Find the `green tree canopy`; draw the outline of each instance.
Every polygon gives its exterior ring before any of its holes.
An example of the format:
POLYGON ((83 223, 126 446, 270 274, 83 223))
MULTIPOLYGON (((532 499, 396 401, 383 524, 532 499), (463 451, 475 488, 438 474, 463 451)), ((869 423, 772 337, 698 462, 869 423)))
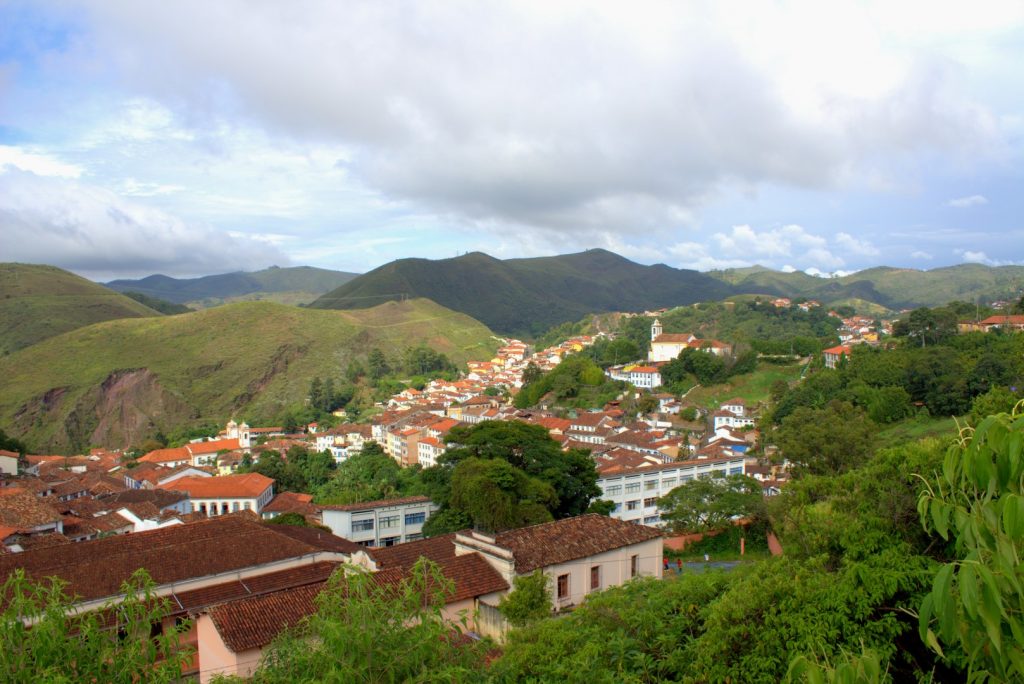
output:
POLYGON ((688 481, 672 490, 658 501, 658 506, 662 513, 662 519, 668 523, 672 532, 682 534, 720 530, 729 525, 733 519, 742 517, 761 518, 765 514, 761 484, 756 479, 742 475, 730 475, 725 477, 707 477, 688 481))
POLYGON ((513 590, 501 598, 498 609, 513 627, 522 627, 551 615, 553 607, 551 595, 550 580, 542 570, 538 569, 532 573, 518 576, 514 580, 513 590))
POLYGON ((823 408, 798 408, 782 422, 782 426, 775 432, 774 439, 785 458, 796 465, 798 471, 813 474, 840 473, 863 464, 872 450, 876 428, 863 411, 846 402, 833 401, 823 408))

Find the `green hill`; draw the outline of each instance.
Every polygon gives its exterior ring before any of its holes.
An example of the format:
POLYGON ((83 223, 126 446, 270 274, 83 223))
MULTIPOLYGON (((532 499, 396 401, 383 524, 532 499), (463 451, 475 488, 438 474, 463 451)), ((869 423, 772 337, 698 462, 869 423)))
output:
POLYGON ((274 267, 254 272, 238 272, 187 279, 179 279, 159 274, 136 280, 117 280, 106 283, 107 287, 121 292, 133 291, 175 303, 206 307, 241 300, 279 300, 285 303, 306 303, 354 278, 357 274, 303 266, 286 268, 274 267))
POLYGON ((116 319, 160 316, 160 313, 123 295, 71 273, 52 266, 11 263, 2 263, 0 267, 0 356, 5 355, 57 335, 98 322, 116 319))
POLYGON ((649 266, 640 265, 605 250, 595 249, 581 253, 539 258, 500 260, 478 252, 446 260, 406 259, 391 262, 353 280, 319 298, 310 306, 318 308, 356 309, 406 297, 426 297, 452 309, 471 315, 500 333, 532 336, 563 322, 576 321, 591 312, 632 311, 680 305, 697 301, 718 299, 732 293, 728 285, 697 271, 676 269, 660 264, 649 266))
POLYGON ((111 321, 76 330, 0 359, 0 374, 5 380, 0 399, 0 425, 36 449, 82 448, 92 444, 114 447, 136 443, 159 430, 166 432, 204 422, 225 422, 231 417, 257 422, 274 418, 284 409, 303 402, 314 376, 341 378, 350 358, 364 358, 375 347, 392 356, 421 343, 447 354, 455 362, 489 357, 497 345, 489 330, 477 321, 420 298, 358 311, 313 310, 264 302, 234 304, 176 316, 111 321))
POLYGON ((813 298, 830 306, 853 300, 860 300, 893 310, 923 306, 939 306, 955 300, 990 302, 994 300, 1019 297, 1024 285, 1024 266, 991 267, 980 264, 962 264, 928 271, 887 267, 876 267, 838 278, 819 278, 800 272, 783 273, 758 266, 709 272, 713 277, 732 286, 737 293, 764 294, 794 298, 813 298))

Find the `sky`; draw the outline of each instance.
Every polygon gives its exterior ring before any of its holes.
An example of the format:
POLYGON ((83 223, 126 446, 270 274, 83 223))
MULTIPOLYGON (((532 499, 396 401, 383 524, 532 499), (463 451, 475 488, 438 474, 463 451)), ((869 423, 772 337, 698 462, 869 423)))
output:
POLYGON ((965 262, 1024 264, 1024 2, 884 0, 877 2, 559 2, 271 0, 48 2, 0 1, 0 261, 50 263, 98 280, 160 273, 182 277, 294 264, 363 272, 399 257, 446 258, 476 250, 501 258, 552 255, 602 247, 642 263, 703 270, 757 265, 822 274, 845 273, 877 265, 927 269, 965 262))

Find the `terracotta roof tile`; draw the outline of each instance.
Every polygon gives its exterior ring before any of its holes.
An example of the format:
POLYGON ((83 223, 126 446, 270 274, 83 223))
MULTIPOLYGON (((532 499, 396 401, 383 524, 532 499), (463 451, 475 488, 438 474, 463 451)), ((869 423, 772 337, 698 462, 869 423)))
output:
POLYGON ((422 503, 426 503, 431 500, 425 496, 411 496, 400 498, 378 500, 360 503, 339 505, 321 504, 321 508, 325 510, 342 511, 359 511, 407 504, 422 503))
POLYGON ((422 556, 439 563, 455 558, 454 533, 408 542, 387 547, 364 549, 374 560, 379 568, 388 568, 392 567, 407 568, 412 566, 422 556))
POLYGON ((662 537, 662 532, 654 528, 595 514, 588 514, 540 524, 500 533, 494 538, 497 544, 512 551, 515 561, 515 569, 518 574, 529 573, 536 569, 584 558, 608 551, 662 537))
POLYGON ((187 476, 159 485, 163 489, 187 492, 192 499, 213 498, 256 498, 274 484, 274 480, 259 473, 247 473, 210 477, 187 476))

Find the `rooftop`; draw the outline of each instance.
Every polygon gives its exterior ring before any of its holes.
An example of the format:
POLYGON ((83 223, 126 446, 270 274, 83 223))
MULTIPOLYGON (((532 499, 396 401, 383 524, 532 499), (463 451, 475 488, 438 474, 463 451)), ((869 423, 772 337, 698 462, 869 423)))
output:
POLYGON ((254 498, 259 496, 274 484, 274 480, 259 473, 248 473, 209 477, 188 476, 159 485, 164 489, 187 492, 192 499, 215 498, 254 498))
POLYGON ((425 503, 431 502, 428 496, 411 496, 408 497, 378 500, 360 503, 337 505, 324 504, 320 507, 325 510, 342 511, 348 511, 352 512, 403 505, 425 503))

